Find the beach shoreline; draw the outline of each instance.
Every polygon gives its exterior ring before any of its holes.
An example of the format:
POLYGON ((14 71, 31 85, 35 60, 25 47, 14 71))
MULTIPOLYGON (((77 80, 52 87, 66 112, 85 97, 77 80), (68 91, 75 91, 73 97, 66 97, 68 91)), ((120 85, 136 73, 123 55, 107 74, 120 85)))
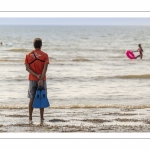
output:
POLYGON ((9 114, 6 114, 7 110, 8 109, 0 109, 1 119, 0 128, 0 132, 3 133, 16 133, 20 132, 27 133, 47 133, 51 132, 58 133, 78 133, 76 132, 83 133, 91 133, 89 132, 96 133, 132 133, 136 132, 140 133, 145 132, 150 132, 150 125, 149 114, 150 108, 133 109, 123 110, 119 108, 99 108, 87 109, 89 108, 83 109, 46 109, 45 112, 45 116, 44 125, 40 126, 39 110, 34 110, 33 117, 33 124, 31 125, 28 124, 28 109, 26 108, 24 109, 14 109, 8 110, 9 114))

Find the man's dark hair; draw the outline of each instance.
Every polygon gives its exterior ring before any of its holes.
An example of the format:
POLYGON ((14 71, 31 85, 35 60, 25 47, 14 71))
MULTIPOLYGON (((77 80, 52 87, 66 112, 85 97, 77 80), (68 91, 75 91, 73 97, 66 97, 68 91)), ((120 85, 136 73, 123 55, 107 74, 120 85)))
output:
POLYGON ((35 38, 34 41, 33 46, 34 44, 34 48, 41 48, 42 44, 42 40, 39 38, 35 38))

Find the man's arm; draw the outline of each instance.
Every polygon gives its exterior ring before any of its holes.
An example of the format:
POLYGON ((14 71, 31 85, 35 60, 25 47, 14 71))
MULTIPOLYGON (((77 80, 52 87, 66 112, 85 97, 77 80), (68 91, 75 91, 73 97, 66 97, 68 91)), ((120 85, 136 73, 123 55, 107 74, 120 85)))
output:
POLYGON ((40 79, 43 80, 46 74, 47 69, 48 65, 49 64, 44 64, 44 66, 41 77, 40 79))
POLYGON ((30 69, 30 68, 29 64, 25 64, 26 66, 26 70, 33 75, 40 79, 41 77, 41 75, 36 73, 30 69))
POLYGON ((44 68, 43 69, 42 74, 39 81, 38 80, 38 84, 39 86, 43 85, 43 80, 45 76, 47 70, 48 64, 44 64, 44 68))

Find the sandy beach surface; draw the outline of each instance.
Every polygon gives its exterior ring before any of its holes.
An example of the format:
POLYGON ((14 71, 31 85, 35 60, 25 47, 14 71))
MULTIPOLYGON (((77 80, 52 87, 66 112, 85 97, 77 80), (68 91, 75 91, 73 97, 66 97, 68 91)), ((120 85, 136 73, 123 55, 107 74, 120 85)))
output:
POLYGON ((89 108, 83 109, 47 109, 45 111, 45 118, 44 123, 41 127, 40 124, 39 111, 38 109, 34 110, 33 115, 33 124, 31 125, 28 124, 28 110, 27 108, 21 109, 12 109, 11 111, 6 109, 0 109, 0 113, 1 117, 0 121, 0 131, 1 133, 5 132, 12 133, 24 132, 27 133, 36 133, 34 132, 41 133, 46 133, 50 132, 59 133, 72 132, 70 133, 76 132, 80 132, 87 133, 85 132, 108 133, 120 133, 125 132, 129 133, 138 132, 138 133, 145 132, 150 132, 150 119, 149 115, 150 111, 150 108, 139 108, 135 109, 129 108, 93 108, 87 109, 89 108))

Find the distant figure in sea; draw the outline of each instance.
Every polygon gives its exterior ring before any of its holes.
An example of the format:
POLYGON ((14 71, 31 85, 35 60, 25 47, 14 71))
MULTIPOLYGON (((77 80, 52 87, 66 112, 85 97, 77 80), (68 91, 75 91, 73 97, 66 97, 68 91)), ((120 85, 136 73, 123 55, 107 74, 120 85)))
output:
POLYGON ((14 44, 10 43, 7 43, 6 46, 12 46, 14 44))
MULTIPOLYGON (((43 86, 45 89, 47 95, 47 89, 46 76, 47 68, 49 63, 49 59, 48 54, 44 52, 41 50, 42 46, 42 40, 39 38, 35 38, 33 44, 35 49, 30 52, 27 54, 26 55, 24 62, 26 66, 26 70, 29 72, 29 78, 28 76, 29 81, 28 96, 29 99, 30 97, 29 106, 29 124, 30 124, 34 123, 32 121, 33 106, 33 103, 37 88, 40 86, 43 86)), ((40 108, 40 125, 42 125, 44 120, 44 116, 43 118, 44 112, 44 108, 40 108)))
POLYGON ((2 42, 0 44, 3 45, 2 42))
POLYGON ((139 52, 139 55, 138 55, 134 58, 137 59, 139 57, 142 59, 143 55, 143 50, 141 44, 138 44, 138 46, 139 48, 135 51, 132 52, 139 52))

